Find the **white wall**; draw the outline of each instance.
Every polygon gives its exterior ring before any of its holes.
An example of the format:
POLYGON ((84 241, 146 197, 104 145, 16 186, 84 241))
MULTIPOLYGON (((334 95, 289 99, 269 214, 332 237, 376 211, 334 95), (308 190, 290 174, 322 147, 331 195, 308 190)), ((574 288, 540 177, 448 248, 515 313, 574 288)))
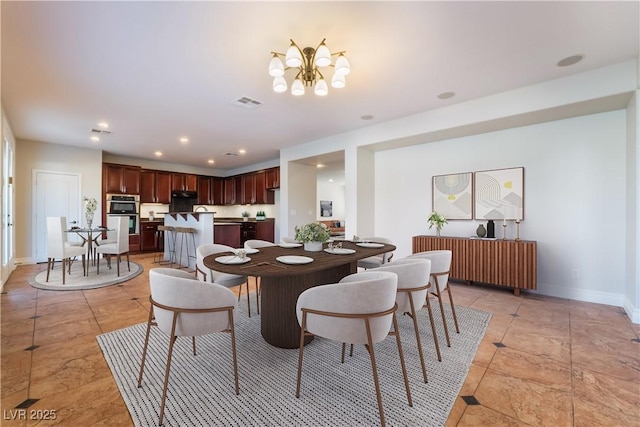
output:
POLYGON ((635 92, 627 107, 627 162, 626 221, 627 229, 625 234, 626 238, 626 269, 625 273, 626 283, 626 297, 624 303, 625 309, 635 323, 640 323, 640 286, 636 285, 640 283, 640 253, 638 246, 640 239, 640 230, 638 226, 640 219, 640 188, 638 183, 640 179, 640 159, 638 155, 640 147, 640 110, 638 106, 640 99, 640 90, 635 92))
MULTIPOLYGON (((310 223, 315 221, 317 214, 316 212, 319 206, 316 207, 317 168, 314 166, 296 163, 289 163, 287 184, 288 194, 293 195, 289 202, 287 212, 289 220, 286 228, 283 227, 283 234, 279 237, 293 237, 295 234, 295 227, 310 223)), ((281 175, 281 185, 283 179, 281 175)))
POLYGON ((317 201, 316 203, 318 207, 317 216, 316 220, 344 220, 345 208, 345 188, 344 183, 337 183, 319 179, 317 183, 317 201), (322 217, 319 208, 321 200, 326 201, 332 201, 332 215, 327 217, 322 217))
MULTIPOLYGON (((4 113, 4 109, 0 105, 0 116, 1 120, 0 133, 0 177, 4 177, 4 140, 6 139, 9 143, 13 156, 12 162, 13 162, 14 176, 17 166, 15 163, 15 140, 9 123, 4 113)), ((9 259, 7 264, 1 266, 0 277, 0 291, 2 291, 5 283, 8 279, 11 273, 15 268, 15 234, 13 240, 13 257, 9 259)), ((2 212, 2 221, 14 220, 16 212, 15 204, 14 202, 12 212, 2 212)), ((3 252, 3 239, 8 238, 3 233, 3 226, 0 226, 0 260, 4 259, 3 252)), ((5 188, 4 181, 0 185, 0 205, 2 204, 4 188, 5 188)), ((15 202, 15 184, 9 186, 11 192, 8 196, 13 198, 15 202)), ((15 175, 14 180, 15 183, 15 175)))
POLYGON ((98 212, 103 211, 101 206, 102 156, 102 151, 62 145, 21 140, 17 140, 16 145, 16 210, 18 217, 14 223, 16 238, 16 262, 33 262, 35 255, 32 245, 33 240, 31 219, 32 205, 32 173, 33 169, 49 171, 77 173, 81 175, 81 195, 99 200, 98 212))
MULTIPOLYGON (((622 306, 622 296, 625 292, 625 153, 626 147, 625 110, 598 114, 380 152, 376 153, 376 234, 393 238, 399 258, 411 254, 411 238, 415 235, 435 233, 428 230, 426 219, 432 209, 431 194, 431 179, 433 175, 524 166, 525 219, 521 225, 521 238, 538 241, 538 290, 544 294, 622 306), (573 278, 576 269, 580 278, 573 278)), ((443 235, 472 236, 480 221, 451 221, 443 229, 443 235)), ((509 223, 508 238, 515 237, 515 224, 509 223)))

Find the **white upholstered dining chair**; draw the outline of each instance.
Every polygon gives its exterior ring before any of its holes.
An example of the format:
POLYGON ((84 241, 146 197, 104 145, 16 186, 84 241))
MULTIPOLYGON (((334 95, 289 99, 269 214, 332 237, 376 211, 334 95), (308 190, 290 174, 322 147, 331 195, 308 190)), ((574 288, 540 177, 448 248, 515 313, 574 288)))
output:
POLYGON ((381 424, 385 425, 384 413, 375 356, 374 345, 387 337, 393 324, 405 386, 409 406, 413 406, 399 333, 395 314, 396 310, 397 274, 382 271, 357 273, 345 277, 338 283, 314 287, 306 290, 298 297, 296 309, 297 318, 301 328, 296 397, 300 396, 304 346, 304 338, 308 335, 315 335, 343 343, 343 355, 345 344, 364 344, 370 356, 381 424))
POLYGON ((429 282, 431 267, 431 261, 427 259, 412 259, 404 258, 367 271, 374 272, 385 271, 395 273, 398 277, 398 286, 396 298, 396 302, 398 306, 398 312, 403 313, 407 313, 412 317, 417 347, 420 359, 424 382, 427 383, 427 373, 420 336, 419 328, 417 318, 417 313, 424 305, 427 299, 428 289, 432 286, 429 282))
MULTIPOLYGON (((149 276, 151 293, 150 297, 151 307, 148 320, 137 387, 141 387, 150 334, 151 326, 157 326, 159 330, 170 336, 163 388, 159 414, 159 425, 162 425, 168 386, 173 348, 177 338, 183 336, 192 337, 193 354, 196 355, 196 336, 200 336, 220 332, 230 333, 236 396, 239 392, 239 386, 233 312, 237 307, 235 296, 229 289, 219 285, 195 280, 191 273, 169 268, 150 269, 149 276)), ((213 375, 211 371, 206 375, 213 375)))
POLYGON ((67 243, 67 237, 65 233, 66 227, 66 217, 47 217, 47 269, 46 282, 49 282, 50 272, 54 267, 56 259, 60 259, 62 266, 62 284, 66 284, 66 273, 71 274, 71 267, 72 259, 78 256, 82 257, 83 276, 86 275, 86 248, 79 246, 72 246, 67 243))
MULTIPOLYGON (((272 242, 264 240, 255 239, 251 239, 244 242, 244 249, 260 249, 260 248, 276 246, 276 244, 272 242)), ((260 299, 259 301, 261 291, 260 282, 260 277, 255 277, 256 285, 256 295, 257 313, 260 314, 260 299)))
POLYGON ((206 282, 218 284, 227 288, 240 285, 238 297, 239 302, 242 291, 242 284, 246 285, 248 312, 249 317, 251 317, 251 313, 249 289, 248 278, 244 275, 229 274, 214 270, 204 265, 203 259, 210 255, 227 252, 234 252, 236 249, 226 245, 218 244, 203 244, 196 248, 196 269, 195 274, 197 279, 206 282))
MULTIPOLYGON (((378 267, 390 261, 393 256, 393 250, 382 254, 376 255, 362 259, 357 261, 357 267, 365 269, 369 269, 378 267)), ((380 243, 389 244, 393 244, 391 240, 387 238, 381 237, 370 237, 366 238, 361 238, 360 241, 365 242, 380 243)))
MULTIPOLYGON (((452 252, 449 250, 435 250, 433 251, 427 251, 413 254, 408 257, 409 259, 416 258, 428 259, 431 260, 431 269, 430 280, 431 286, 429 294, 437 298, 439 303, 447 345, 449 348, 451 346, 448 328, 442 298, 442 293, 446 291, 449 297, 450 307, 454 321, 456 332, 459 333, 459 326, 452 294, 449 284, 449 277, 452 259, 452 252)), ((434 327, 434 338, 436 341, 436 346, 438 353, 439 361, 441 359, 434 327)), ((427 298, 427 308, 431 314, 431 306, 427 298)))
MULTIPOLYGON (((101 244, 95 250, 97 255, 101 254, 107 257, 109 264, 111 255, 116 255, 117 271, 117 276, 120 277, 120 263, 122 254, 126 254, 128 271, 130 271, 129 246, 129 220, 128 216, 117 216, 117 227, 116 242, 101 244)), ((96 271, 98 275, 100 263, 98 258, 97 261, 97 267, 96 271)))

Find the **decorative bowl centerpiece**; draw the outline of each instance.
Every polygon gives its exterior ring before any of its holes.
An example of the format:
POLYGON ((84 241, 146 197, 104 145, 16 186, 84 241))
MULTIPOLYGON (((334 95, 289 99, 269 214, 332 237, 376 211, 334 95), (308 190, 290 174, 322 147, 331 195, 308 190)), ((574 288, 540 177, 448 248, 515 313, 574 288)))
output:
POLYGON ((295 228, 295 240, 304 244, 304 249, 308 251, 322 251, 323 247, 323 243, 330 239, 330 231, 326 224, 316 222, 308 224, 295 228))

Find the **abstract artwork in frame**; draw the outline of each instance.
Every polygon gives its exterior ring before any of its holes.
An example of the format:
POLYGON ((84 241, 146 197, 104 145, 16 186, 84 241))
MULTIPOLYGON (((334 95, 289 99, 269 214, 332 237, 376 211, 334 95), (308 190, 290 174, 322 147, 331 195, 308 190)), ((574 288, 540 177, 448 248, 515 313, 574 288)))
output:
POLYGON ((332 205, 332 201, 320 200, 320 205, 321 217, 329 217, 333 216, 332 205))
POLYGON ((523 219, 524 211, 524 167, 512 168, 474 172, 474 177, 475 199, 475 219, 492 220, 500 220, 504 219, 511 220, 523 219))
POLYGON ((441 214, 447 219, 472 219, 473 214, 472 209, 473 205, 472 200, 473 193, 472 188, 472 172, 454 174, 433 176, 433 189, 432 193, 433 201, 433 210, 441 214))

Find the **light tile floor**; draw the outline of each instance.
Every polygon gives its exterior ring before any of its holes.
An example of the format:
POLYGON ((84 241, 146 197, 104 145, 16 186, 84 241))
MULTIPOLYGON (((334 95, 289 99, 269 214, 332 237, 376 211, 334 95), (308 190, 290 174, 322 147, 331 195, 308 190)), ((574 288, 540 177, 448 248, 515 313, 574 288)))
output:
MULTIPOLYGON (((640 426, 640 325, 631 324, 622 308, 526 294, 517 298, 508 290, 474 285, 452 284, 455 303, 492 312, 493 317, 446 425, 453 426, 640 426)), ((146 321, 149 307, 148 270, 156 266, 151 255, 135 255, 131 258, 144 266, 145 273, 126 283, 96 290, 63 292, 37 290, 28 285, 28 279, 47 265, 20 266, 13 272, 0 298, 1 338, 1 426, 52 425, 81 426, 98 425, 131 426, 132 421, 95 339, 96 335, 146 321), (14 420, 24 415, 28 418, 44 418, 55 410, 55 420, 14 420), (21 413, 16 407, 30 404, 29 398, 36 400, 21 413)))

